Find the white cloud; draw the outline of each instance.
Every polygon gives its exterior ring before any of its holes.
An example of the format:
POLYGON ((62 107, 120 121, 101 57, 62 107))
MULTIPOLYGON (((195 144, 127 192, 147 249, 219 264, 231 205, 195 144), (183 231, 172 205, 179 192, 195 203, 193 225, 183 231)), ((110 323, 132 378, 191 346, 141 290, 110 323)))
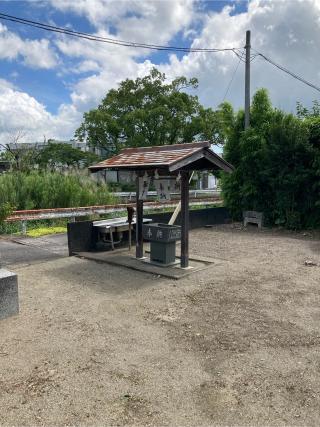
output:
POLYGON ((12 135, 18 132, 22 132, 24 136, 24 141, 41 141, 44 137, 49 138, 55 137, 60 138, 68 138, 73 135, 75 124, 80 122, 81 118, 81 114, 72 106, 68 105, 62 105, 59 110, 58 114, 54 116, 47 112, 46 108, 34 98, 26 93, 19 91, 10 83, 0 78, 0 95, 1 99, 0 108, 0 143, 5 143, 10 142, 12 135))
MULTIPOLYGON (((295 1, 275 0, 251 0, 246 12, 236 15, 230 5, 219 12, 207 12, 199 10, 198 5, 180 0, 155 2, 138 1, 70 0, 50 0, 53 6, 62 11, 76 13, 86 17, 96 29, 96 34, 109 37, 116 31, 116 38, 166 44, 178 33, 194 37, 192 47, 243 47, 246 29, 252 30, 252 47, 319 86, 320 76, 320 58, 318 54, 318 45, 320 38, 320 0, 295 1), (202 22, 201 32, 195 30, 194 21, 202 22)), ((78 78, 71 88, 71 105, 61 105, 57 115, 53 116, 33 98, 0 81, 0 90, 4 84, 5 102, 1 109, 0 127, 3 131, 5 125, 15 129, 20 123, 34 135, 53 137, 72 137, 74 131, 80 124, 83 112, 96 106, 110 89, 117 86, 122 79, 146 75, 154 64, 148 59, 148 51, 96 43, 78 39, 57 37, 55 41, 57 51, 68 58, 68 72, 70 72, 70 61, 75 61, 74 77, 78 78), (92 72, 87 78, 77 77, 80 72, 92 72), (21 118, 16 122, 14 116, 21 118)), ((186 54, 180 59, 174 54, 165 62, 158 67, 171 78, 180 75, 199 78, 200 85, 196 93, 204 105, 215 107, 221 102, 239 59, 230 52, 218 53, 196 53, 186 54)), ((313 99, 320 97, 318 93, 281 72, 260 58, 256 58, 252 63, 252 93, 260 87, 268 87, 273 103, 278 107, 293 111, 298 100, 309 106, 313 99)), ((244 104, 244 66, 241 62, 227 97, 237 109, 244 104)), ((14 42, 8 54, 15 58, 22 54, 23 48, 16 49, 14 42)), ((0 58, 5 54, 1 41, 3 35, 0 31, 0 58)), ((49 44, 39 44, 44 50, 52 53, 49 44)), ((29 53, 29 61, 36 62, 29 53)))
POLYGON ((127 1, 107 0, 51 0, 52 7, 64 12, 71 12, 87 18, 93 25, 98 26, 110 19, 114 21, 119 19, 123 16, 131 11, 131 2, 127 1))
POLYGON ((76 71, 81 73, 93 71, 98 71, 101 69, 97 62, 96 62, 92 60, 85 60, 79 64, 76 71))
POLYGON ((49 41, 48 39, 34 40, 22 39, 14 33, 9 31, 6 26, 0 23, 0 59, 5 59, 10 60, 22 58, 24 64, 30 67, 47 69, 55 67, 57 64, 57 54, 51 49, 49 41))
POLYGON ((4 90, 9 89, 15 89, 15 87, 13 83, 1 78, 0 79, 0 95, 4 90))
MULTIPOLYGON (((320 36, 320 0, 304 0, 288 1, 282 0, 264 1, 254 0, 249 4, 248 11, 239 15, 233 15, 230 7, 226 7, 221 13, 214 13, 208 14, 201 33, 193 43, 193 47, 242 47, 245 43, 245 31, 251 29, 252 47, 268 56, 278 63, 319 86, 320 68, 320 59, 317 53, 320 36)), ((199 78, 200 84, 198 93, 201 101, 208 105, 215 106, 221 102, 227 86, 230 81, 238 60, 232 53, 218 53, 216 54, 189 54, 179 61, 173 54, 169 64, 162 65, 162 69, 172 76, 179 75, 195 76, 199 78)), ((295 111, 296 100, 309 105, 313 99, 319 98, 319 93, 280 71, 260 58, 256 58, 252 63, 251 80, 252 95, 259 87, 265 87, 269 90, 273 103, 278 107, 291 111, 295 111)), ((244 66, 241 62, 235 79, 231 87, 228 97, 237 108, 242 106, 244 101, 244 66)))
POLYGON ((146 39, 151 43, 167 42, 172 36, 195 20, 194 0, 177 0, 173 1, 165 0, 162 1, 152 0, 145 1, 139 0, 51 0, 52 7, 65 12, 71 12, 86 17, 94 27, 100 30, 104 29, 110 24, 116 29, 118 38, 139 41, 146 41, 146 39))
MULTIPOLYGON (((231 6, 227 6, 220 12, 202 13, 203 28, 192 43, 192 47, 244 47, 245 30, 252 29, 252 46, 295 72, 316 83, 319 79, 320 59, 317 53, 317 44, 320 37, 320 0, 297 1, 273 0, 265 1, 253 0, 248 7, 248 11, 237 15, 231 6)), ((102 26, 103 22, 112 22, 118 31, 117 38, 165 43, 179 31, 192 32, 193 16, 199 17, 202 12, 194 9, 191 2, 109 2, 107 9, 104 0, 75 2, 71 0, 53 0, 54 5, 64 10, 71 10, 88 15, 88 19, 98 28, 97 34, 111 36, 102 26)), ((71 97, 74 106, 83 111, 96 105, 110 88, 115 86, 123 79, 128 77, 133 78, 151 69, 152 63, 147 60, 143 62, 137 60, 136 56, 147 52, 126 48, 97 44, 92 49, 92 43, 80 40, 60 39, 56 44, 62 53, 97 63, 102 71, 80 80, 74 85, 71 97)), ((181 75, 198 77, 200 84, 197 92, 201 101, 206 105, 216 107, 223 99, 227 88, 238 62, 238 58, 232 52, 223 53, 194 53, 185 55, 181 60, 172 54, 169 61, 159 66, 170 77, 181 75)), ((294 111, 296 101, 299 100, 308 105, 318 94, 301 83, 284 74, 260 58, 256 58, 252 63, 252 93, 260 87, 267 87, 276 106, 294 111)), ((243 106, 244 92, 244 66, 241 62, 227 97, 237 108, 243 106)))
POLYGON ((107 65, 104 71, 99 74, 93 75, 79 81, 74 87, 71 97, 73 104, 78 110, 83 112, 96 106, 102 99, 110 89, 115 87, 123 80, 127 78, 134 78, 139 76, 141 77, 149 73, 149 72, 154 65, 149 61, 147 60, 142 63, 137 63, 132 60, 128 59, 125 61, 117 62, 117 65, 107 65))
MULTIPOLYGON (((181 31, 188 33, 194 23, 199 18, 194 6, 194 1, 190 0, 162 1, 114 1, 96 0, 92 1, 52 0, 53 6, 64 11, 71 11, 86 16, 97 29, 96 36, 115 38, 107 29, 109 24, 117 32, 116 38, 125 40, 144 41, 159 44, 167 44, 174 35, 181 31)), ((151 62, 146 59, 141 63, 141 58, 147 58, 151 51, 147 49, 139 49, 101 43, 95 43, 85 40, 60 37, 56 41, 56 45, 60 52, 70 58, 78 58, 83 60, 83 66, 90 63, 95 74, 80 80, 74 85, 71 98, 75 106, 82 111, 97 105, 109 89, 116 86, 122 80, 128 77, 135 77, 149 71, 152 66, 151 62)), ((76 71, 81 71, 81 65, 76 71)))

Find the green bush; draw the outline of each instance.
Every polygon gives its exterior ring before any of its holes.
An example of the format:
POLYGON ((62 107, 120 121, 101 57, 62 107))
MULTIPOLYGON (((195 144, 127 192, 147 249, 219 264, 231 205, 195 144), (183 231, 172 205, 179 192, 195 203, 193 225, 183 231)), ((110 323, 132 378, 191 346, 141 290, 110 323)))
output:
POLYGON ((21 172, 8 173, 0 175, 0 200, 5 203, 15 206, 17 210, 33 209, 74 207, 96 205, 114 203, 114 198, 105 184, 97 183, 87 175, 73 174, 66 175, 55 172, 42 172, 34 171, 29 173, 21 172))
POLYGON ((6 202, 2 203, 1 202, 0 209, 0 223, 1 223, 11 214, 14 209, 12 205, 10 203, 6 202))
POLYGON ((224 148, 224 158, 235 166, 235 170, 231 175, 223 174, 222 181, 222 190, 225 204, 230 210, 235 219, 240 219, 243 210, 255 210, 264 212, 266 221, 271 225, 279 225, 292 229, 320 226, 320 200, 319 196, 320 154, 320 133, 319 118, 304 118, 285 113, 272 107, 267 94, 266 90, 259 90, 254 96, 251 109, 250 128, 244 131, 243 126, 243 112, 239 113, 236 119, 233 131, 224 148))

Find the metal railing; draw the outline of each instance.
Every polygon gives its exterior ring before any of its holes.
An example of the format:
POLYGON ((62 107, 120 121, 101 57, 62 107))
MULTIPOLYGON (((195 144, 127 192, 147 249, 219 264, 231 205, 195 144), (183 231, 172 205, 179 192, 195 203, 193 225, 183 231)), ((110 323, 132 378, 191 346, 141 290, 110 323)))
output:
MULTIPOLYGON (((28 210, 15 211, 5 220, 8 222, 14 222, 19 221, 21 224, 21 228, 22 234, 26 234, 28 221, 53 219, 66 218, 70 218, 71 223, 75 221, 77 217, 96 216, 118 212, 127 212, 127 207, 130 206, 135 207, 135 203, 121 203, 119 204, 83 207, 60 208, 50 209, 28 210)), ((162 203, 155 201, 148 201, 144 202, 144 207, 149 210, 160 210, 166 208, 173 208, 177 205, 177 201, 173 199, 173 201, 162 203)), ((219 196, 214 196, 209 198, 203 198, 199 199, 191 198, 189 203, 190 207, 203 205, 204 204, 221 203, 221 200, 219 196)))
MULTIPOLYGON (((220 196, 222 190, 218 189, 206 189, 204 190, 190 190, 189 192, 189 196, 190 198, 194 198, 209 197, 209 196, 216 197, 220 196)), ((114 192, 113 194, 117 197, 121 199, 131 200, 135 200, 136 196, 136 192, 134 191, 130 191, 126 192, 114 192)), ((152 198, 157 197, 157 191, 148 191, 148 198, 152 198)), ((180 199, 180 192, 172 192, 171 195, 172 199, 180 199)))

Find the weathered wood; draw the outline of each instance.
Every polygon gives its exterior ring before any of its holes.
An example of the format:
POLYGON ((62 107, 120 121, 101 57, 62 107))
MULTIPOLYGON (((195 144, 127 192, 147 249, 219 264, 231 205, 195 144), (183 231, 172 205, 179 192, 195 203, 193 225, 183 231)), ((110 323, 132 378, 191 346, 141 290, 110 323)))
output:
POLYGON ((136 181, 136 258, 143 258, 144 253, 143 252, 143 237, 142 233, 143 217, 143 200, 139 200, 139 176, 137 176, 136 181))
MULTIPOLYGON (((32 210, 14 211, 12 215, 5 220, 7 222, 36 220, 62 218, 81 217, 91 215, 100 215, 108 213, 121 212, 125 212, 128 206, 135 206, 135 203, 128 203, 124 204, 120 204, 97 206, 70 208, 41 209, 37 210, 32 210)), ((216 191, 210 190, 197 190, 197 192, 193 190, 191 193, 191 203, 196 206, 197 205, 221 202, 220 194, 215 194, 211 197, 201 198, 195 198, 197 193, 203 193, 206 191, 208 193, 216 193, 216 191)), ((149 201, 145 202, 144 206, 147 206, 154 210, 159 209, 176 206, 177 200, 173 200, 169 202, 163 203, 156 201, 149 201)))
POLYGON ((220 169, 230 173, 231 172, 233 171, 233 167, 222 158, 221 158, 215 153, 211 151, 206 151, 204 155, 205 158, 209 161, 214 164, 220 169))
MULTIPOLYGON (((178 215, 179 215, 181 208, 181 200, 180 200, 173 213, 168 223, 169 225, 173 225, 174 224, 176 220, 178 215)), ((194 174, 194 171, 192 171, 192 172, 189 179, 189 185, 191 181, 194 174)), ((189 192, 189 197, 190 195, 190 190, 189 192)))
POLYGON ((169 167, 169 171, 172 172, 178 170, 191 164, 200 159, 204 158, 204 153, 202 149, 201 151, 197 152, 196 152, 190 156, 175 163, 169 167))
POLYGON ((189 266, 189 171, 182 171, 181 174, 181 267, 186 268, 189 266))

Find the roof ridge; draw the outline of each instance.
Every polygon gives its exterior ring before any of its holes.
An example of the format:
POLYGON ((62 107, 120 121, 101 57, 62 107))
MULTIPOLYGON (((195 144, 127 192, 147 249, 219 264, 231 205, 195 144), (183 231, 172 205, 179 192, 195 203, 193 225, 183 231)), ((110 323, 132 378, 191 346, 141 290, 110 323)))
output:
POLYGON ((210 141, 195 141, 190 143, 185 143, 166 145, 150 146, 125 148, 120 151, 119 154, 126 153, 130 153, 148 151, 157 151, 178 150, 190 148, 199 148, 210 147, 211 144, 210 141))

